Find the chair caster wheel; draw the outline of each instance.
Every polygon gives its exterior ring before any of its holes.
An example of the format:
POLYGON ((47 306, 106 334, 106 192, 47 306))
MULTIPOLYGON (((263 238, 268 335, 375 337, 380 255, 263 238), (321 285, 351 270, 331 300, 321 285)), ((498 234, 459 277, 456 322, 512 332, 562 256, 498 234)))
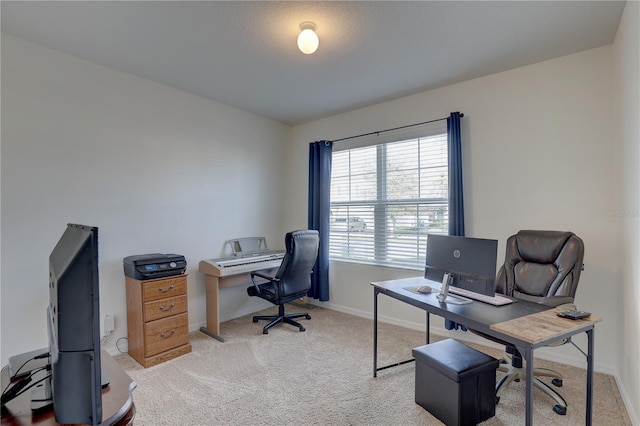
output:
POLYGON ((554 378, 551 383, 557 387, 561 387, 563 386, 563 382, 562 379, 560 379, 554 378))
POLYGON ((563 407, 559 405, 555 405, 553 408, 553 411, 557 413, 559 415, 566 415, 566 407, 563 407))
POLYGON ((307 314, 305 317, 308 321, 309 320, 311 319, 311 316, 307 314))
POLYGON ((268 334, 268 330, 263 330, 263 334, 268 334))
POLYGON ((253 321, 253 323, 257 323, 258 321, 259 320, 254 318, 253 321))
POLYGON ((306 331, 304 327, 299 327, 299 331, 302 332, 306 331))
POLYGON ((518 379, 514 379, 515 382, 520 382, 520 381, 519 377, 518 379))
POLYGON ((500 400, 500 397, 498 396, 496 396, 495 401, 496 404, 498 404, 500 400))

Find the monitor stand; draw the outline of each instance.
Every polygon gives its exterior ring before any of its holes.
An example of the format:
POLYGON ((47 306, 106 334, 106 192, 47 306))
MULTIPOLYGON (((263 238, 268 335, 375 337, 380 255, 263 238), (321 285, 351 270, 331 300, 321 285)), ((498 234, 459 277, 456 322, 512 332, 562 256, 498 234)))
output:
POLYGON ((35 382, 41 381, 31 389, 31 410, 36 411, 44 409, 51 406, 53 403, 52 389, 51 382, 51 377, 47 377, 50 373, 50 371, 44 370, 36 372, 31 379, 35 382))
POLYGON ((461 296, 453 296, 448 294, 449 290, 449 286, 453 278, 449 273, 445 273, 443 277, 440 293, 437 296, 438 301, 441 303, 445 303, 458 305, 462 305, 472 303, 472 300, 465 298, 461 296))

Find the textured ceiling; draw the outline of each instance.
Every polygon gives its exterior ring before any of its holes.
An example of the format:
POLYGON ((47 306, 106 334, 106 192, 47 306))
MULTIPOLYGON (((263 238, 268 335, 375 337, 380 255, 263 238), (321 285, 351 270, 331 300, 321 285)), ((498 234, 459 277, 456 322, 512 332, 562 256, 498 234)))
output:
POLYGON ((285 123, 293 125, 422 91, 613 43, 625 2, 609 1, 517 1, 499 2, 477 1, 344 2, 146 1, 114 2, 78 1, 12 2, 3 0, 1 4, 2 31, 129 73, 146 78, 285 123), (303 20, 315 22, 321 45, 314 55, 303 55, 296 47, 298 27, 303 20))

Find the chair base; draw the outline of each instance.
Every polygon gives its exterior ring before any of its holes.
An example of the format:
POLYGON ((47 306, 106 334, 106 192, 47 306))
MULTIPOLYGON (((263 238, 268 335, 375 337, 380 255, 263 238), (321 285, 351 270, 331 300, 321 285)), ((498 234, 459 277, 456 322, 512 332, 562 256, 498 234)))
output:
MULTIPOLYGON (((554 412, 560 415, 565 415, 567 407, 566 401, 557 391, 535 376, 553 377, 552 384, 557 387, 562 387, 562 375, 555 371, 544 368, 533 368, 533 385, 554 399, 557 404, 553 408, 554 412)), ((514 357, 506 353, 503 360, 505 362, 498 367, 498 371, 506 373, 496 384, 496 402, 500 400, 500 395, 504 388, 510 383, 514 381, 526 380, 526 370, 522 365, 523 361, 522 358, 514 357), (514 367, 514 359, 516 365, 514 367)))
POLYGON ((311 317, 308 313, 284 314, 284 305, 279 305, 278 315, 268 316, 253 316, 253 322, 256 323, 260 320, 271 321, 263 329, 263 334, 268 334, 268 330, 276 325, 280 323, 286 323, 298 327, 300 332, 304 332, 305 328, 301 324, 293 320, 296 318, 304 318, 310 321, 311 317))

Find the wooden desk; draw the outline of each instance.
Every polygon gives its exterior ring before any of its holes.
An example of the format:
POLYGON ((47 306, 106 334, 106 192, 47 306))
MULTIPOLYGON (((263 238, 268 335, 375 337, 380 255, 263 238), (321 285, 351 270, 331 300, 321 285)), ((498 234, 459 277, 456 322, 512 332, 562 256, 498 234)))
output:
POLYGON ((573 320, 557 317, 556 314, 560 309, 521 300, 516 303, 497 307, 477 301, 464 305, 454 305, 438 302, 436 293, 424 294, 413 293, 405 288, 426 285, 439 289, 440 284, 419 277, 411 278, 370 283, 374 288, 374 355, 373 376, 376 377, 378 371, 412 361, 408 360, 382 367, 377 367, 377 340, 378 294, 383 294, 424 310, 426 314, 426 343, 429 343, 430 314, 437 315, 512 344, 518 349, 526 361, 526 425, 531 426, 533 422, 533 366, 534 362, 533 351, 538 348, 582 332, 586 332, 588 341, 587 364, 586 406, 586 424, 591 426, 592 418, 593 359, 593 334, 595 324, 602 319, 594 316, 581 320, 573 320))
MULTIPOLYGON (((133 391, 137 385, 109 354, 102 350, 101 361, 110 380, 110 384, 102 390, 102 401, 103 421, 100 425, 116 425, 121 426, 132 425, 135 415, 135 406, 133 402, 133 391)), ((30 408, 31 392, 27 391, 6 404, 6 410, 2 410, 1 422, 3 426, 33 425, 46 426, 59 424, 55 421, 52 405, 34 413, 30 408)), ((9 380, 7 367, 2 369, 2 389, 4 389, 9 380)))

